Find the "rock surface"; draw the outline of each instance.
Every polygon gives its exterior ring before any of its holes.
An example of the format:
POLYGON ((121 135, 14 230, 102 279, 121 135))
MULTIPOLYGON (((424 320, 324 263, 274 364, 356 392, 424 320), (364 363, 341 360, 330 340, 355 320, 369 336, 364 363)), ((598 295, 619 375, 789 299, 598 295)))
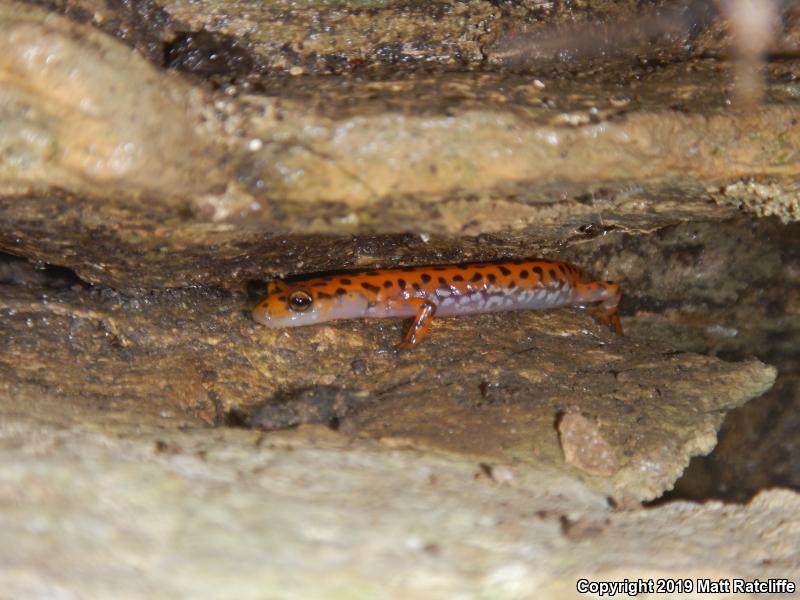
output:
POLYGON ((798 63, 791 59, 799 21, 789 8, 780 33, 753 46, 787 57, 748 71, 745 58, 729 60, 730 29, 712 3, 646 2, 284 2, 15 2, 0 0, 0 251, 0 304, 0 556, 2 589, 12 597, 264 597, 435 597, 562 598, 575 596, 576 578, 797 577, 800 495, 785 489, 759 493, 746 505, 666 503, 640 507, 670 490, 692 456, 711 452, 726 414, 723 462, 742 439, 754 450, 726 473, 713 463, 686 479, 705 499, 742 473, 740 501, 773 484, 800 482, 792 455, 800 306, 797 281, 798 63), (283 331, 256 326, 246 313, 270 276, 360 267, 442 263, 537 255, 568 259, 603 279, 621 280, 626 338, 619 339, 573 310, 436 319, 430 338, 411 354, 393 351, 403 325, 396 321, 349 322, 283 331), (742 210, 771 219, 742 220, 742 210))
MULTIPOLYGON (((0 250, 75 269, 85 280, 125 288, 177 287, 206 284, 229 286, 248 277, 348 266, 347 257, 337 252, 355 234, 416 232, 446 237, 452 255, 468 237, 493 232, 510 241, 516 234, 548 251, 600 213, 608 224, 645 231, 689 218, 726 218, 742 205, 789 220, 797 216, 795 149, 800 142, 792 63, 767 71, 768 101, 753 112, 738 113, 729 109, 731 69, 713 60, 692 59, 655 69, 640 65, 613 65, 574 72, 552 65, 535 73, 498 70, 436 73, 371 71, 362 76, 263 77, 259 95, 230 85, 230 95, 161 71, 124 45, 90 26, 7 0, 0 3, 0 24, 8 32, 0 59, 3 81, 0 129, 0 217, 9 225, 0 232, 0 250), (769 192, 742 199, 738 181, 757 175, 769 192), (322 236, 322 244, 295 237, 300 232, 322 236)), ((388 253, 373 260, 394 260, 388 253)))
POLYGON ((22 389, 36 407, 37 389, 59 389, 59 402, 119 415, 124 420, 138 419, 141 412, 170 414, 184 422, 218 424, 257 409, 254 425, 272 429, 319 421, 332 423, 354 435, 399 439, 413 446, 444 449, 477 457, 479 461, 519 462, 535 469, 566 468, 562 454, 594 453, 591 436, 573 435, 559 447, 556 422, 577 415, 596 423, 616 466, 599 474, 583 467, 591 486, 615 498, 653 499, 670 488, 692 455, 708 453, 716 443, 715 433, 725 412, 768 390, 775 378, 775 370, 756 361, 731 364, 698 355, 674 353, 670 348, 615 337, 583 316, 562 311, 543 314, 525 312, 436 320, 430 338, 413 352, 397 353, 393 348, 402 334, 400 321, 345 322, 290 330, 270 329, 254 324, 244 312, 244 298, 221 293, 173 291, 132 299, 108 290, 7 288, 0 302, 5 351, 0 358, 2 381, 14 399, 22 389))
POLYGON ((483 465, 436 453, 421 453, 343 437, 325 430, 303 428, 291 434, 262 434, 232 430, 179 430, 144 427, 134 434, 99 433, 80 426, 57 430, 36 420, 3 417, 0 436, 0 552, 4 592, 10 597, 73 597, 182 598, 332 597, 499 598, 573 598, 577 578, 600 580, 670 577, 756 578, 792 576, 800 571, 796 549, 800 543, 800 496, 788 491, 763 492, 747 506, 677 503, 649 510, 612 511, 604 498, 567 474, 534 472, 504 465, 483 465))
POLYGON ((710 353, 730 361, 755 355, 780 371, 774 389, 728 416, 721 431, 720 444, 711 458, 695 460, 685 478, 677 485, 680 496, 701 499, 710 497, 743 502, 762 489, 777 486, 800 487, 800 466, 795 459, 797 444, 797 406, 800 390, 800 223, 784 226, 775 218, 756 221, 692 222, 665 228, 642 237, 613 229, 588 240, 576 240, 566 247, 564 258, 579 262, 626 282, 624 308, 631 316, 625 321, 628 335, 643 340, 661 340, 677 350, 710 353))

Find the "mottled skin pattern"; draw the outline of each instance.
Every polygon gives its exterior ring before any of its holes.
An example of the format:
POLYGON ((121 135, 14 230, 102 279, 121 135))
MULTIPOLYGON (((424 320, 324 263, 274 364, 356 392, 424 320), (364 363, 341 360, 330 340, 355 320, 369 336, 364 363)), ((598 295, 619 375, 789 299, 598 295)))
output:
POLYGON ((338 319, 404 317, 413 317, 399 347, 414 347, 427 333, 434 315, 442 316, 472 314, 522 309, 544 309, 587 304, 590 313, 599 321, 609 326, 620 336, 623 332, 617 312, 621 294, 620 285, 612 282, 594 281, 570 263, 548 260, 514 260, 494 263, 474 263, 366 270, 340 274, 315 276, 304 279, 269 284, 267 296, 256 305, 251 314, 255 321, 271 327, 287 327, 307 325, 338 319))

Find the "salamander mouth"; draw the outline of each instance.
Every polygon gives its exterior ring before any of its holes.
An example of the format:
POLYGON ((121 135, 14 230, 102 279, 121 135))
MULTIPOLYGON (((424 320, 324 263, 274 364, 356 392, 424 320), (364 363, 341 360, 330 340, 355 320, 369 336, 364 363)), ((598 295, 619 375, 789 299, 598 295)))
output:
POLYGON ((255 322, 266 325, 270 324, 271 316, 266 306, 262 303, 255 306, 250 314, 255 322))

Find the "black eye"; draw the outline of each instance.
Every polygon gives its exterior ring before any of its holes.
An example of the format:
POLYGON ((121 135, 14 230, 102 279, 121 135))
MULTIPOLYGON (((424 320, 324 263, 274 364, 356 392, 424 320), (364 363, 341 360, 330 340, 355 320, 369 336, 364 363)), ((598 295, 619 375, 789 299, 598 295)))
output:
POLYGON ((311 307, 313 301, 311 296, 308 292, 300 290, 301 291, 296 291, 291 294, 288 299, 288 304, 290 309, 299 312, 305 311, 311 307))

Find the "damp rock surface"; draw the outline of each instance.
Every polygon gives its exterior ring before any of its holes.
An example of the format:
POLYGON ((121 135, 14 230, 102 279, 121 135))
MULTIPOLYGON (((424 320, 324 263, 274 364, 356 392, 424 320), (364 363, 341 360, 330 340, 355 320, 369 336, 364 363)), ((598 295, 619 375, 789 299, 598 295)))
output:
POLYGON ((414 351, 396 352, 402 329, 401 320, 348 321, 293 329, 272 329, 255 324, 247 315, 247 298, 222 292, 174 291, 133 298, 103 289, 36 289, 6 286, 0 303, 6 348, 0 359, 0 371, 9 401, 57 422, 76 424, 83 420, 136 423, 144 414, 145 421, 192 425, 221 424, 231 419, 269 430, 309 423, 328 423, 349 434, 474 456, 477 460, 521 463, 532 469, 565 469, 585 478, 591 487, 616 498, 653 499, 671 487, 691 456, 711 451, 723 414, 771 387, 775 370, 755 360, 731 363, 618 336, 592 322, 587 315, 566 310, 543 313, 527 312, 435 319, 432 334, 414 351), (606 465, 598 469, 568 458, 593 453, 602 438, 606 465), (564 424, 577 419, 590 424, 595 434, 565 436, 564 424), (72 408, 50 407, 46 398, 57 389, 60 403, 72 408))
POLYGON ((683 497, 702 499, 710 496, 730 501, 746 501, 761 489, 777 486, 798 487, 800 472, 796 457, 797 402, 800 397, 799 354, 800 321, 800 226, 796 223, 785 226, 776 218, 755 221, 687 222, 664 228, 643 237, 615 229, 569 245, 564 257, 624 282, 623 314, 627 314, 626 330, 632 337, 663 341, 677 350, 709 353, 731 361, 753 356, 779 369, 775 385, 768 393, 729 414, 720 432, 720 442, 711 457, 695 459, 675 490, 683 497))

